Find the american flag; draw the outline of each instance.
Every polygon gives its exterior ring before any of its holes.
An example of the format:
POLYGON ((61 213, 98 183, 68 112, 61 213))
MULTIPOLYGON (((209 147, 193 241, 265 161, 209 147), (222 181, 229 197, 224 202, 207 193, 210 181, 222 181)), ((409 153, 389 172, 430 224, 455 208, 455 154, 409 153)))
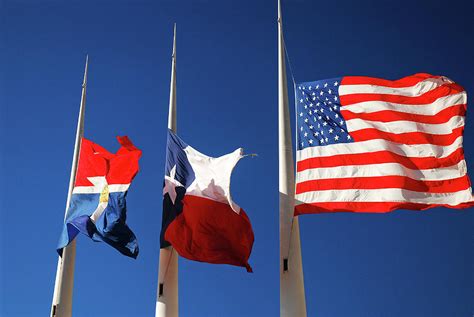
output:
POLYGON ((301 83, 296 88, 297 145, 296 203, 295 214, 345 211, 360 212, 387 212, 396 209, 409 209, 422 210, 438 206, 454 208, 466 208, 474 203, 462 145, 467 96, 463 88, 446 77, 427 74, 416 74, 394 81, 367 77, 353 76, 301 83))

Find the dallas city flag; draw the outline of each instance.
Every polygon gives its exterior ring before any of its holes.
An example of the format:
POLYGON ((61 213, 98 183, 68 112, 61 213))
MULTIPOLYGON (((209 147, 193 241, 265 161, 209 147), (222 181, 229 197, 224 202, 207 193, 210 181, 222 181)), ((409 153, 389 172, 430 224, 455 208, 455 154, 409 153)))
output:
POLYGON ((396 209, 409 209, 420 210, 440 206, 451 208, 467 208, 474 203, 463 150, 463 134, 468 96, 462 87, 446 77, 420 73, 394 81, 368 77, 352 76, 302 83, 296 88, 297 108, 297 150, 296 203, 295 214, 342 211, 363 212, 386 212, 396 209))
POLYGON ((137 257, 139 250, 135 235, 126 224, 126 197, 129 187, 139 168, 138 163, 141 153, 126 136, 117 138, 122 147, 114 154, 89 140, 83 138, 81 144, 78 168, 74 187, 64 226, 57 249, 58 253, 62 255, 62 249, 68 245, 80 232, 88 236, 95 241, 102 241, 107 243, 123 254, 133 258, 137 257))
POLYGON ((253 272, 248 262, 254 240, 254 236, 250 221, 244 210, 232 200, 230 192, 230 180, 232 171, 242 156, 243 149, 238 149, 231 153, 217 158, 209 157, 189 146, 169 129, 168 133, 163 200, 163 214, 162 229, 160 239, 162 248, 172 245, 179 255, 191 260, 219 264, 228 264, 246 267, 248 272, 253 272))

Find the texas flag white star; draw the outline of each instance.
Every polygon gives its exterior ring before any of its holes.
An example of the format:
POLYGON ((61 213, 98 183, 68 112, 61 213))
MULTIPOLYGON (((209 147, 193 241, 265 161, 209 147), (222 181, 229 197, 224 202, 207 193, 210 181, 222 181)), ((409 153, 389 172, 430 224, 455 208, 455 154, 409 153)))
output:
POLYGON ((163 190, 163 194, 164 196, 167 192, 168 193, 173 204, 175 204, 176 196, 177 196, 175 188, 178 187, 184 187, 179 181, 175 179, 176 173, 176 165, 174 165, 170 172, 170 176, 165 176, 165 184, 163 190))

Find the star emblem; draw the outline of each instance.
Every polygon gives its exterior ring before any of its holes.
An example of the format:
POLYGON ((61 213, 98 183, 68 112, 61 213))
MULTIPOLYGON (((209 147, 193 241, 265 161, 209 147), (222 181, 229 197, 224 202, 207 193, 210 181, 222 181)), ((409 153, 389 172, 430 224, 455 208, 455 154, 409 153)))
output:
POLYGON ((165 184, 163 190, 163 194, 164 196, 167 192, 168 193, 173 204, 175 204, 175 201, 177 196, 175 188, 178 187, 185 187, 175 178, 176 176, 176 166, 175 164, 171 170, 170 169, 170 174, 169 176, 165 176, 165 184))

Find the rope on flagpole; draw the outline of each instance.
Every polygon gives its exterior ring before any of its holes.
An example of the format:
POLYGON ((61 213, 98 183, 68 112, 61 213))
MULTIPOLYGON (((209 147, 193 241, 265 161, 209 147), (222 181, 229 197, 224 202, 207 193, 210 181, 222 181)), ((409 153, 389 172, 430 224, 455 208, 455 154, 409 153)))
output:
MULTIPOLYGON (((158 297, 162 297, 164 292, 164 286, 167 274, 168 273, 170 264, 173 256, 174 250, 172 246, 171 245, 168 249, 171 253, 168 259, 164 273, 163 278, 163 279, 160 283, 160 279, 158 282, 158 297)), ((161 253, 160 254, 161 256, 161 253)))
POLYGON ((290 230, 290 235, 288 249, 288 253, 286 259, 288 259, 289 262, 289 260, 290 252, 292 236, 293 227, 295 217, 293 216, 292 218, 290 230))
POLYGON ((288 53, 287 46, 286 48, 286 43, 283 36, 283 42, 285 53, 285 54, 288 64, 293 83, 294 87, 296 87, 296 84, 292 68, 290 59, 288 53))
MULTIPOLYGON (((288 64, 293 85, 294 104, 295 126, 295 146, 294 148, 296 152, 298 144, 298 139, 297 137, 298 133, 297 124, 296 126, 297 118, 297 110, 296 83, 292 67, 287 48, 286 43, 283 36, 283 39, 282 37, 285 53, 286 59, 288 64)), ((292 221, 291 219, 291 225, 289 233, 290 235, 288 242, 289 242, 287 250, 288 250, 288 252, 286 258, 289 263, 289 258, 291 250, 291 246, 292 234, 294 225, 294 221, 295 217, 293 213, 292 221)), ((295 165, 295 172, 296 170, 296 159, 294 163, 295 165)), ((293 212, 294 213, 294 209, 293 212)))
POLYGON ((170 249, 171 254, 168 260, 168 264, 167 262, 165 273, 163 277, 163 283, 166 278, 171 260, 175 252, 173 252, 174 250, 173 246, 170 246, 169 251, 170 249))
MULTIPOLYGON (((297 135, 298 133, 296 122, 297 122, 297 106, 296 87, 296 83, 294 75, 292 68, 291 63, 286 45, 286 43, 283 36, 283 42, 285 53, 286 59, 289 67, 291 78, 292 78, 293 86, 294 92, 293 90, 294 100, 294 105, 295 125, 295 151, 296 151, 298 143, 297 135)), ((295 172, 296 170, 296 159, 295 161, 295 172)))

